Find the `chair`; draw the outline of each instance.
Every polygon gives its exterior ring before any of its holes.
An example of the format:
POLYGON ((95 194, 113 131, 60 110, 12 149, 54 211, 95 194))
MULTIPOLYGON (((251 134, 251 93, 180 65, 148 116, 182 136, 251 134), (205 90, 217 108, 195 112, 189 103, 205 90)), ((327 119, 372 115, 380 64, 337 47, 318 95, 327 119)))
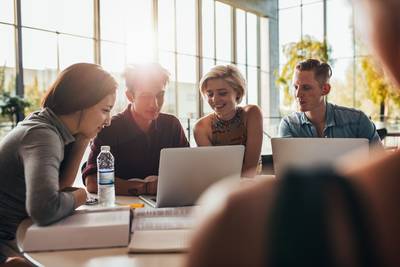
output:
POLYGON ((273 159, 272 155, 261 155, 262 165, 262 169, 261 174, 266 175, 270 175, 274 174, 273 159))
POLYGON ((383 141, 387 135, 388 133, 387 129, 385 128, 379 128, 381 129, 377 129, 377 132, 380 138, 380 140, 381 140, 383 141))

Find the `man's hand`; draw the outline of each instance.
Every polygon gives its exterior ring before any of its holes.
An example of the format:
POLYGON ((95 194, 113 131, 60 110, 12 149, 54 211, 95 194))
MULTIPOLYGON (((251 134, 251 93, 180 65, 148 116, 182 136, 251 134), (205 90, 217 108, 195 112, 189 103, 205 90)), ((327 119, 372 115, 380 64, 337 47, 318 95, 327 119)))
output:
POLYGON ((157 193, 158 176, 148 176, 144 179, 146 186, 146 194, 151 195, 156 195, 157 193))
POLYGON ((124 180, 116 177, 116 194, 120 195, 124 195, 135 196, 148 194, 155 195, 157 192, 157 188, 158 176, 148 176, 144 179, 134 178, 132 178, 128 180, 124 180))
POLYGON ((131 179, 126 182, 128 182, 127 186, 128 186, 127 192, 128 190, 128 195, 135 196, 142 195, 146 194, 146 183, 143 181, 145 180, 135 179, 131 179))

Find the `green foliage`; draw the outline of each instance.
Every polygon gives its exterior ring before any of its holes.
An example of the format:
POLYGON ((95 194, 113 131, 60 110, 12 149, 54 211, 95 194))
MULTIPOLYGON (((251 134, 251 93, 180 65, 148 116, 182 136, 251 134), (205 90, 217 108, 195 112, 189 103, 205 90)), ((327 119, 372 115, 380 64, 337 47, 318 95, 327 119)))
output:
POLYGON ((30 106, 30 103, 24 99, 17 95, 13 96, 12 96, 7 92, 3 92, 2 96, 1 97, 1 102, 0 106, 1 110, 1 115, 6 116, 8 116, 10 120, 12 123, 13 127, 15 126, 17 122, 17 118, 18 114, 23 113, 25 108, 30 106))
POLYGON ((388 90, 390 86, 387 82, 384 77, 381 69, 369 58, 366 57, 361 60, 361 67, 363 71, 363 75, 365 79, 367 84, 370 97, 372 101, 376 104, 380 104, 386 101, 389 92, 388 90))
POLYGON ((34 80, 33 78, 33 83, 25 86, 25 98, 28 99, 29 99, 30 105, 27 110, 28 113, 30 113, 40 108, 40 105, 42 96, 42 92, 41 92, 37 76, 35 75, 34 80))
POLYGON ((383 107, 382 114, 379 114, 383 117, 388 115, 388 111, 387 109, 389 100, 393 103, 398 107, 400 107, 400 97, 395 91, 391 83, 385 76, 383 71, 379 65, 370 57, 366 57, 361 60, 362 75, 366 83, 368 94, 373 103, 379 105, 383 107))
POLYGON ((15 86, 15 82, 11 81, 8 87, 5 86, 5 74, 6 66, 0 67, 0 103, 1 115, 9 118, 12 123, 13 128, 17 122, 18 115, 24 112, 25 108, 30 106, 29 102, 17 95, 13 95, 9 92, 15 91, 15 86), (14 87, 11 89, 12 84, 14 87))
POLYGON ((0 67, 0 92, 3 92, 5 87, 5 67, 4 65, 1 69, 0 67))
POLYGON ((324 62, 328 62, 329 58, 330 48, 323 42, 318 41, 313 38, 309 36, 305 36, 301 41, 293 43, 286 44, 283 48, 283 52, 287 60, 280 73, 278 77, 276 82, 278 87, 282 90, 284 90, 284 105, 290 105, 293 101, 293 97, 290 93, 290 88, 292 81, 294 70, 297 63, 306 59, 311 58, 317 59, 324 62))

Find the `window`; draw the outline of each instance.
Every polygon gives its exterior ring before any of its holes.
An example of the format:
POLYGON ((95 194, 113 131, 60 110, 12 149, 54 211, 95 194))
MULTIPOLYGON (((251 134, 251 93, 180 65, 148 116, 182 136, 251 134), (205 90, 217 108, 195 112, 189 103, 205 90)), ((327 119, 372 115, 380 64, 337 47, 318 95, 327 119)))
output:
POLYGON ((328 100, 334 103, 336 103, 344 106, 353 107, 355 99, 354 100, 353 82, 354 72, 353 67, 353 63, 354 63, 352 59, 336 59, 332 65, 332 70, 333 74, 330 82, 332 87, 330 92, 328 96, 328 100))
POLYGON ((0 67, 4 67, 4 66, 8 67, 15 68, 15 55, 14 34, 14 28, 13 26, 5 25, 0 24, 0 67))
POLYGON ((75 63, 80 62, 94 63, 93 40, 89 39, 65 35, 60 35, 58 40, 59 48, 59 65, 60 69, 64 69, 71 65, 75 63))
POLYGON ((202 14, 202 49, 203 57, 210 58, 215 58, 215 45, 214 47, 215 42, 214 33, 215 33, 214 28, 215 23, 214 14, 214 3, 216 3, 212 0, 203 0, 202 3, 201 16, 202 14))
POLYGON ((258 24, 256 15, 249 13, 247 13, 247 47, 247 82, 248 86, 247 91, 247 104, 253 104, 257 105, 259 103, 258 94, 259 90, 258 81, 258 57, 259 59, 258 50, 258 45, 259 47, 257 32, 258 24))
MULTIPOLYGON (((124 0, 99 0, 99 9, 95 1, 67 0, 21 0, 22 43, 24 75, 25 95, 33 104, 31 109, 37 109, 41 97, 46 89, 55 79, 59 71, 76 62, 92 62, 99 63, 107 70, 111 72, 120 84, 117 96, 116 111, 122 110, 127 103, 124 93, 124 80, 122 75, 126 65, 151 61, 157 61, 171 73, 170 82, 166 91, 166 100, 162 111, 177 114, 183 121, 188 118, 197 119, 200 114, 212 112, 206 101, 200 101, 198 85, 200 77, 216 64, 237 64, 248 81, 249 89, 243 103, 259 103, 261 68, 261 63, 265 65, 263 72, 268 73, 268 60, 259 60, 261 53, 268 51, 261 47, 268 44, 268 40, 260 40, 260 18, 256 15, 219 1, 209 0, 145 0, 138 1, 124 0), (203 113, 199 113, 201 103, 203 113)), ((1 0, 0 5, 0 63, 7 66, 7 76, 15 77, 15 49, 14 0, 1 0)), ((268 20, 264 18, 265 26, 268 20)))
POLYGON ((257 23, 257 16, 253 14, 249 13, 247 13, 247 64, 251 66, 258 66, 258 50, 257 23))
MULTIPOLYGON (((8 23, 13 24, 14 22, 14 0, 1 0, 0 3, 0 22, 8 23)), ((3 38, 2 40, 4 40, 3 38)))
POLYGON ((196 24, 195 17, 195 0, 176 0, 176 12, 177 40, 177 52, 179 53, 191 55, 196 55, 196 37, 195 35, 196 31, 195 22, 196 24))
POLYGON ((67 0, 41 0, 35 1, 21 0, 22 43, 24 74, 25 96, 31 103, 30 110, 36 110, 39 106, 41 97, 50 84, 55 80, 58 72, 72 64, 79 62, 94 62, 93 39, 94 32, 93 29, 93 1, 67 0))
MULTIPOLYGON (((16 75, 15 70, 15 48, 13 39, 14 37, 14 26, 4 25, 0 24, 0 41, 1 39, 0 46, 0 94, 7 92, 13 94, 15 93, 15 79, 16 75)), ((2 137, 3 133, 1 127, 0 128, 0 134, 2 137)), ((3 121, 3 118, 0 120, 3 121)))
POLYGON ((59 32, 91 37, 93 36, 93 1, 69 0, 37 0, 33 1, 27 0, 21 0, 22 25, 42 29, 59 32))
POLYGON ((126 12, 127 12, 126 25, 127 56, 127 64, 135 63, 139 63, 143 62, 154 61, 155 58, 154 53, 155 44, 154 43, 154 36, 152 14, 152 0, 143 0, 139 1, 127 1, 126 12))
POLYGON ((335 59, 340 58, 347 58, 353 56, 353 43, 352 20, 352 12, 349 4, 346 4, 347 0, 337 0, 333 1, 327 1, 327 40, 329 44, 332 48, 331 58, 335 59), (338 19, 337 14, 341 14, 341 19, 338 19))
POLYGON ((158 55, 159 63, 170 72, 170 82, 166 90, 163 111, 168 113, 177 114, 177 94, 176 71, 176 56, 175 52, 176 48, 175 35, 175 0, 165 0, 163 1, 158 1, 158 45, 159 51, 158 55))
POLYGON ((196 118, 197 108, 197 101, 196 72, 196 68, 195 66, 196 62, 196 58, 192 56, 178 55, 177 66, 177 78, 178 82, 177 86, 178 104, 177 106, 178 110, 177 115, 181 118, 196 118))
POLYGON ((248 43, 246 39, 246 12, 240 9, 236 9, 236 45, 237 43, 236 50, 236 62, 239 64, 246 64, 246 57, 247 43, 248 43))
MULTIPOLYGON (((323 17, 323 3, 321 2, 310 4, 305 4, 305 1, 303 0, 302 16, 303 22, 303 36, 307 35, 311 36, 317 40, 322 41, 323 41, 323 28, 324 24, 323 17)), ((338 21, 338 19, 335 20, 338 21)))
POLYGON ((57 75, 58 64, 59 66, 57 47, 57 35, 53 33, 38 30, 26 29, 22 29, 22 38, 24 41, 22 45, 23 54, 24 78, 24 86, 25 97, 32 103, 28 111, 33 111, 39 108, 41 98, 46 90, 55 79, 57 75))
POLYGON ((301 24, 301 11, 300 7, 296 7, 288 9, 284 9, 279 12, 279 49, 280 55, 279 60, 280 64, 284 64, 287 60, 283 54, 282 51, 284 45, 301 40, 301 31, 302 33, 301 24))
POLYGON ((177 115, 181 118, 197 118, 197 89, 196 60, 196 42, 195 1, 191 0, 176 0, 176 20, 177 58, 177 93, 178 99, 177 106, 178 110, 177 115))
POLYGON ((395 104, 392 100, 387 101, 388 108, 385 114, 379 114, 380 110, 380 103, 373 103, 364 75, 365 74, 361 64, 364 58, 369 58, 370 52, 367 45, 361 40, 364 33, 364 27, 361 16, 358 11, 353 9, 351 3, 346 0, 279 0, 279 12, 280 64, 283 65, 287 60, 282 53, 283 46, 291 42, 298 42, 304 35, 309 35, 320 41, 323 41, 324 35, 323 29, 326 28, 326 41, 330 49, 330 61, 333 72, 330 82, 332 87, 328 100, 336 104, 360 109, 376 120, 382 115, 396 116, 399 112, 399 106, 395 104), (340 13, 340 19, 337 18, 340 13))
POLYGON ((101 35, 101 39, 104 40, 122 43, 126 42, 126 27, 128 26, 126 23, 126 0, 100 0, 100 21, 101 35))
POLYGON ((228 62, 232 60, 232 28, 231 22, 232 24, 231 15, 231 6, 218 2, 217 1, 215 6, 216 10, 216 34, 215 32, 216 38, 216 56, 217 60, 228 62))

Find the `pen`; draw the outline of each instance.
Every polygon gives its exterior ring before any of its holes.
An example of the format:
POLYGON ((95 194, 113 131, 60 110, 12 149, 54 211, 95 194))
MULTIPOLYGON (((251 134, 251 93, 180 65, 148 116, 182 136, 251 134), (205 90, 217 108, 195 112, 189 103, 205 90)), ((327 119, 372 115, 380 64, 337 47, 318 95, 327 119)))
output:
POLYGON ((128 204, 118 203, 118 205, 123 206, 129 206, 131 208, 142 208, 144 207, 144 203, 134 203, 128 204))
POLYGON ((129 204, 127 205, 131 208, 143 208, 144 206, 144 204, 142 203, 131 203, 133 204, 129 204))

